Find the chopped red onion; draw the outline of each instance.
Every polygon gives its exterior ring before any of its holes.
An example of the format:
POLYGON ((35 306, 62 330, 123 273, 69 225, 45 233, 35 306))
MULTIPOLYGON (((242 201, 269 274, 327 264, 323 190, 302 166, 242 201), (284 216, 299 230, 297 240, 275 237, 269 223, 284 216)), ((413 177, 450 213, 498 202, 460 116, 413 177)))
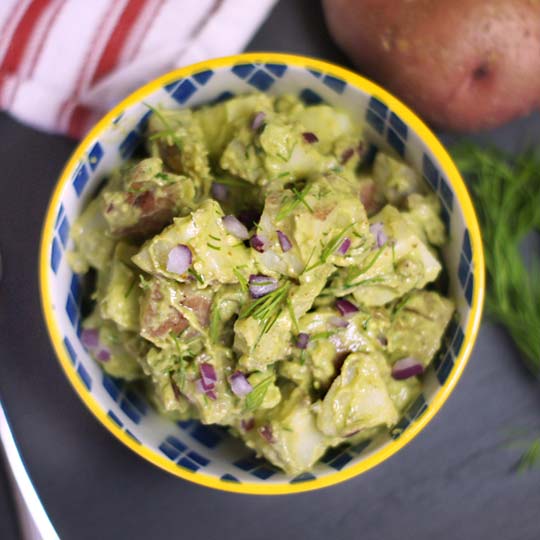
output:
POLYGON ((255 425, 255 420, 252 416, 249 420, 242 420, 241 422, 241 426, 244 431, 249 431, 253 429, 255 425))
POLYGON ((275 278, 260 274, 256 275, 249 275, 249 290, 252 298, 259 298, 277 289, 279 284, 277 279, 275 278))
POLYGON ((107 362, 111 359, 111 354, 109 350, 105 349, 102 349, 98 351, 97 356, 97 360, 101 362, 107 362))
POLYGON ((348 322, 344 319, 340 317, 334 316, 328 319, 329 324, 336 327, 344 328, 348 326, 348 322))
POLYGON ((99 330, 95 328, 83 329, 81 333, 81 341, 84 346, 89 349, 96 348, 99 344, 99 330))
POLYGON ((340 312, 342 316, 343 316, 354 313, 359 311, 357 307, 349 301, 344 299, 340 299, 336 301, 336 306, 337 308, 340 312))
POLYGON ((264 425, 259 428, 258 431, 262 438, 263 437, 268 443, 272 443, 276 442, 275 438, 274 437, 272 427, 269 425, 264 425))
POLYGON ((303 132, 302 134, 303 138, 306 143, 311 144, 315 143, 319 141, 318 137, 313 133, 311 132, 303 132))
POLYGON ((202 380, 203 379, 197 379, 195 383, 197 390, 201 393, 203 393, 208 397, 213 400, 217 400, 217 396, 214 390, 214 386, 211 387, 213 388, 205 388, 205 386, 202 380))
POLYGON ((292 244, 286 234, 279 230, 277 230, 277 234, 280 245, 283 252, 287 252, 288 251, 292 248, 292 244))
POLYGON ((410 357, 406 357, 399 360, 393 365, 391 373, 392 377, 397 380, 401 380, 409 378, 416 375, 422 374, 424 370, 423 365, 419 361, 414 358, 410 357))
POLYGON ((251 127, 253 131, 258 131, 263 125, 266 118, 266 113, 259 111, 254 116, 252 120, 251 127))
POLYGON ((338 253, 342 255, 345 255, 349 249, 351 245, 351 242, 350 238, 345 238, 338 249, 338 253))
POLYGON ((241 222, 233 215, 227 215, 222 218, 223 225, 228 232, 239 239, 244 240, 249 239, 249 233, 245 225, 241 222))
POLYGON ((352 148, 346 148, 348 149, 344 150, 341 156, 341 164, 346 164, 349 160, 354 154, 354 149, 352 148))
POLYGON ((268 248, 268 240, 262 235, 257 234, 252 237, 251 236, 250 243, 252 248, 261 253, 265 252, 268 248))
POLYGON ((211 390, 215 387, 215 383, 217 380, 217 376, 214 368, 212 364, 204 362, 199 365, 199 372, 201 376, 202 385, 205 391, 207 390, 211 390))
POLYGON ((235 371, 228 379, 232 392, 236 395, 240 397, 244 396, 250 393, 253 389, 252 385, 249 382, 243 373, 239 371, 235 371))
POLYGON ((388 238, 384 230, 384 226, 382 222, 378 222, 371 224, 369 228, 371 233, 375 237, 376 245, 379 248, 386 244, 388 238))
POLYGON ((212 185, 211 189, 211 193, 214 199, 218 200, 218 201, 222 202, 226 200, 228 195, 228 187, 220 183, 214 182, 212 185))
POLYGON ((180 275, 185 273, 188 269, 192 262, 192 255, 191 251, 187 245, 180 244, 169 251, 166 269, 170 272, 175 273, 180 275))
POLYGON ((181 399, 182 395, 179 388, 177 384, 173 378, 171 374, 170 376, 169 376, 172 389, 176 400, 178 401, 181 399))
POLYGON ((298 334, 297 338, 296 345, 298 348, 303 350, 307 348, 310 339, 310 335, 302 332, 298 334))

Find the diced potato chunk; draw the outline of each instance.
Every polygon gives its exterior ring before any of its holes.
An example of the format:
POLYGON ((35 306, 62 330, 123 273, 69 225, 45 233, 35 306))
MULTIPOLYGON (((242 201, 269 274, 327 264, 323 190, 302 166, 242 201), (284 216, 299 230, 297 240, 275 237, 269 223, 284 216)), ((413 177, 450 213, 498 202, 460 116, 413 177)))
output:
POLYGON ((376 352, 369 353, 357 352, 349 355, 343 364, 340 375, 333 382, 321 405, 317 419, 317 425, 320 431, 330 437, 346 437, 358 431, 382 425, 391 426, 398 421, 398 413, 392 401, 377 362, 374 358, 376 352))
POLYGON ((410 296, 394 319, 387 335, 388 343, 388 351, 393 361, 406 357, 413 357, 425 366, 429 364, 440 347, 443 335, 455 309, 453 302, 437 293, 428 291, 417 291, 410 296))

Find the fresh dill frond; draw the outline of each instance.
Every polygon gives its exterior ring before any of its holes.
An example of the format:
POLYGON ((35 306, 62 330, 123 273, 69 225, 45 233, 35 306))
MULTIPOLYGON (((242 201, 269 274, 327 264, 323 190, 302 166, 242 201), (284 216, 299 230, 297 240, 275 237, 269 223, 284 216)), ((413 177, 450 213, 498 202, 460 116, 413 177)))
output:
POLYGON ((386 248, 387 244, 385 244, 378 249, 370 260, 362 267, 350 268, 347 275, 346 287, 349 288, 357 285, 351 285, 351 282, 363 274, 369 271, 375 264, 386 248))
POLYGON ((246 278, 241 273, 239 269, 239 267, 233 267, 233 272, 237 279, 243 292, 247 292, 248 290, 248 282, 246 278))
POLYGON ((262 297, 255 300, 246 306, 240 313, 239 318, 243 319, 251 316, 259 322, 261 326, 261 336, 268 332, 273 326, 280 314, 283 306, 286 301, 289 290, 291 285, 290 282, 283 282, 278 288, 262 297))
POLYGON ((150 286, 151 281, 150 279, 146 279, 141 273, 139 276, 139 285, 142 290, 147 290, 150 286))
POLYGON ((305 199, 311 188, 311 184, 307 183, 301 191, 294 188, 292 189, 293 193, 293 197, 284 203, 276 215, 276 223, 286 218, 296 209, 299 204, 304 204, 309 211, 314 212, 310 206, 305 199))
POLYGON ((253 184, 245 180, 230 176, 225 177, 220 177, 215 179, 216 183, 221 184, 227 186, 245 188, 254 188, 253 184))
POLYGON ((314 341, 320 339, 327 339, 332 336, 337 332, 334 331, 320 331, 322 332, 315 333, 310 336, 310 341, 314 341))
POLYGON ((204 284, 204 280, 202 276, 196 270, 192 268, 188 268, 188 273, 196 279, 200 284, 204 284))
POLYGON ((247 411, 252 411, 258 409, 263 402, 269 387, 273 380, 273 376, 270 376, 260 381, 252 390, 246 397, 244 405, 247 411))
POLYGON ((540 374, 540 283, 540 255, 533 253, 531 264, 526 264, 521 253, 521 243, 529 233, 540 230, 540 153, 528 150, 515 159, 494 148, 482 148, 466 143, 454 149, 453 154, 459 169, 468 180, 475 201, 475 205, 482 228, 488 283, 486 302, 486 312, 495 321, 504 326, 518 347, 528 368, 536 375, 540 374))
POLYGON ((125 292, 124 297, 124 298, 128 298, 130 295, 137 281, 137 275, 134 275, 134 276, 125 292))
POLYGON ((292 303, 291 299, 288 295, 287 300, 287 305, 289 312, 290 317, 292 322, 295 333, 298 334, 299 332, 299 327, 292 303))
POLYGON ((539 465, 540 461, 540 437, 533 440, 528 447, 523 453, 520 458, 517 465, 517 472, 524 472, 533 468, 539 465))
POLYGON ((170 137, 177 148, 178 148, 179 152, 183 151, 182 141, 166 118, 158 109, 146 103, 143 103, 161 122, 165 127, 166 129, 157 132, 152 134, 147 138, 151 141, 162 138, 170 137))
POLYGON ((404 308, 411 299, 412 298, 411 294, 407 294, 396 303, 395 305, 391 316, 392 320, 394 320, 404 308))
POLYGON ((323 245, 320 256, 319 255, 319 260, 312 265, 306 267, 305 271, 311 270, 327 262, 327 259, 333 254, 334 254, 341 244, 345 237, 345 234, 354 226, 354 222, 345 227, 336 235, 330 239, 327 243, 323 245))

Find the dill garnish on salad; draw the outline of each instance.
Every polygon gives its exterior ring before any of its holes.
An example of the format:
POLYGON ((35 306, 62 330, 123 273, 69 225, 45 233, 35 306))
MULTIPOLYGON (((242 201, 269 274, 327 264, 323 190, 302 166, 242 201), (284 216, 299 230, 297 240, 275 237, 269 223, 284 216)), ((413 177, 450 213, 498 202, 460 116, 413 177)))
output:
POLYGON ((438 350, 455 305, 434 286, 442 269, 438 249, 447 241, 438 201, 414 170, 380 151, 370 163, 361 125, 344 112, 327 105, 305 106, 297 97, 250 94, 199 109, 171 110, 151 106, 143 157, 129 161, 114 172, 71 229, 74 249, 69 258, 76 273, 96 272, 93 310, 83 323, 82 342, 107 373, 142 385, 158 411, 176 420, 194 419, 227 427, 246 444, 290 475, 310 470, 329 448, 392 430, 421 391, 422 375, 438 350))

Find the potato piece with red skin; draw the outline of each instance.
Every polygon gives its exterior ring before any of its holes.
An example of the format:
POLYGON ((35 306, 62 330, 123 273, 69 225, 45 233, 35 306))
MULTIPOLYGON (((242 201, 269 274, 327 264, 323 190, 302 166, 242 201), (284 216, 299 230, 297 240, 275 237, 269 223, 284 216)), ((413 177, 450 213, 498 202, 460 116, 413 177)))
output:
POLYGON ((328 25, 339 46, 343 48, 363 73, 377 81, 401 98, 424 118, 438 128, 458 132, 488 129, 525 114, 536 108, 540 100, 540 2, 533 0, 395 0, 323 0, 328 25))
POLYGON ((183 337, 189 338, 197 335, 197 329, 189 322, 187 313, 192 312, 197 325, 203 328, 208 327, 210 310, 212 298, 211 293, 207 290, 199 290, 190 284, 182 285, 159 278, 155 278, 150 280, 141 298, 140 307, 140 319, 141 335, 158 346, 163 346, 170 336, 174 337, 179 335, 191 326, 183 337))

